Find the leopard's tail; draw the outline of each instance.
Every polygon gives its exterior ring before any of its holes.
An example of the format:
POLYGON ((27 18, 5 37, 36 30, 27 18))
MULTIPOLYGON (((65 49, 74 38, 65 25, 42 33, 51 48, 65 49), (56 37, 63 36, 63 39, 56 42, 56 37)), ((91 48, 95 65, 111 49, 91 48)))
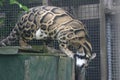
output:
POLYGON ((12 31, 9 36, 8 36, 4 39, 0 41, 0 47, 10 45, 16 41, 17 39, 18 41, 18 29, 15 27, 12 31))

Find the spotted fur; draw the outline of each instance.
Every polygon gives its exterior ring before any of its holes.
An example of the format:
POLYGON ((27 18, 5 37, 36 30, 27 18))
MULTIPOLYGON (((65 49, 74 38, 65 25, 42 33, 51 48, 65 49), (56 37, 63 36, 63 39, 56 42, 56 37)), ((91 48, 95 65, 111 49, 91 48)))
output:
MULTIPOLYGON (((90 41, 89 43, 88 35, 83 24, 78 20, 74 19, 68 12, 58 7, 50 6, 40 6, 38 7, 34 7, 28 10, 30 11, 26 12, 25 13, 21 18, 15 26, 14 28, 8 37, 4 39, 0 42, 0 45, 3 46, 9 45, 13 42, 17 40, 19 40, 21 46, 23 47, 28 45, 27 42, 27 41, 35 39, 45 39, 48 37, 49 37, 54 40, 56 40, 58 41, 60 50, 67 55, 72 58, 74 58, 74 55, 77 54, 79 54, 75 57, 79 57, 82 59, 82 58, 88 60, 91 58, 92 54, 92 47, 90 41), (75 51, 73 51, 69 48, 71 47, 75 49, 75 51), (81 58, 80 56, 82 56, 81 58)), ((82 61, 82 62, 80 65, 80 66, 85 63, 87 62, 83 60, 82 61)), ((81 60, 78 61, 79 63, 79 61, 81 62, 81 60)))

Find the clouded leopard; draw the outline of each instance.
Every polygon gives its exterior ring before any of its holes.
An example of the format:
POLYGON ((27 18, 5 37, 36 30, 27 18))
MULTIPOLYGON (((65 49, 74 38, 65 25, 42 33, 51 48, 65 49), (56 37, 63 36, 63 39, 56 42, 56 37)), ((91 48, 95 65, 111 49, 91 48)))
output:
POLYGON ((7 37, 0 42, 0 46, 5 46, 9 45, 17 40, 19 40, 20 46, 25 47, 23 46, 28 46, 27 41, 35 39, 39 40, 42 39, 47 39, 48 37, 54 40, 56 40, 58 41, 60 50, 68 56, 72 58, 76 58, 76 63, 78 66, 82 66, 86 64, 89 60, 93 58, 92 49, 91 43, 89 42, 88 35, 86 31, 84 26, 81 21, 77 20, 70 14, 66 11, 58 7, 50 6, 37 6, 39 7, 34 7, 29 9, 29 11, 25 12, 15 26, 8 37, 7 37), (76 51, 72 51, 70 48, 71 45, 75 50, 76 51))

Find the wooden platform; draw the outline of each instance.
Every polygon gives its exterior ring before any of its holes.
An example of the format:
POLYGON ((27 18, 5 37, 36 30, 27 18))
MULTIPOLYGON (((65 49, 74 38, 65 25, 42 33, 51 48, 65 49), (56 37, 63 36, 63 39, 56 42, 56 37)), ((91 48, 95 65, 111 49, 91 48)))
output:
POLYGON ((2 47, 4 48, 0 48, 0 80, 74 80, 74 61, 70 58, 66 57, 66 55, 62 54, 56 54, 46 53, 42 53, 38 51, 32 50, 22 50, 22 51, 18 48, 20 47, 2 47))

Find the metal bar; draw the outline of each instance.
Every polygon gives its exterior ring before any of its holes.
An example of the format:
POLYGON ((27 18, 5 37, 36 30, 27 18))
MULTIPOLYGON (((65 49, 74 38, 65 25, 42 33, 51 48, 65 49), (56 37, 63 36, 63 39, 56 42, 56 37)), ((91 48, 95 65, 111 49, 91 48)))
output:
POLYGON ((103 2, 103 0, 100 0, 100 12, 99 10, 100 16, 100 51, 101 65, 101 80, 107 80, 107 59, 106 46, 106 28, 105 24, 106 26, 105 21, 105 16, 104 7, 105 9, 103 2))
POLYGON ((112 62, 111 58, 112 60, 111 56, 112 56, 111 52, 112 54, 111 49, 112 51, 111 46, 111 42, 112 44, 111 39, 112 39, 111 34, 111 17, 109 16, 105 17, 107 18, 106 25, 106 29, 107 33, 106 31, 107 38, 106 36, 107 40, 107 53, 108 59, 107 57, 108 61, 108 80, 112 80, 112 63, 110 62, 112 62))

